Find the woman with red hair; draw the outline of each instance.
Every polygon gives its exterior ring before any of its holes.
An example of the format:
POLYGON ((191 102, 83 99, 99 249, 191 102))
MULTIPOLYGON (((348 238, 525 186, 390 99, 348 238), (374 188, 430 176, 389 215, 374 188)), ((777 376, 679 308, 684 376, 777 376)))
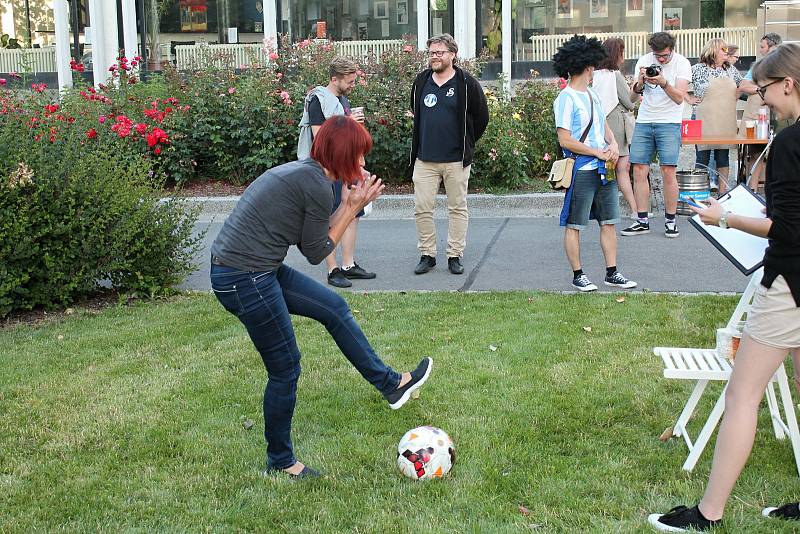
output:
POLYGON ((311 318, 323 324, 352 365, 382 394, 392 409, 399 409, 427 379, 432 368, 432 358, 424 358, 414 371, 398 374, 377 356, 355 320, 345 300, 336 293, 283 263, 289 247, 295 245, 311 264, 318 264, 334 249, 348 225, 362 208, 381 194, 384 187, 379 179, 363 171, 364 157, 372 148, 372 140, 365 128, 349 117, 337 116, 326 120, 315 138, 310 158, 281 165, 265 172, 246 189, 212 245, 211 284, 218 301, 241 321, 262 358, 268 376, 263 401, 267 455, 267 472, 284 472, 295 477, 315 477, 321 474, 295 459, 290 433, 300 367, 300 355, 290 317, 294 314, 311 318), (338 179, 350 187, 350 193, 331 216, 334 183, 338 179))

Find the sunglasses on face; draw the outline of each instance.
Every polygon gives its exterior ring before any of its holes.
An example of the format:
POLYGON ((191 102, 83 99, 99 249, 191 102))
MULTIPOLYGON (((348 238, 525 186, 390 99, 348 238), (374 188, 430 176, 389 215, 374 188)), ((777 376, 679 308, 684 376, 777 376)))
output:
POLYGON ((763 99, 761 100, 765 99, 765 93, 767 88, 772 85, 780 82, 783 80, 776 80, 774 81, 769 83, 763 86, 759 86, 756 90, 756 93, 763 99))

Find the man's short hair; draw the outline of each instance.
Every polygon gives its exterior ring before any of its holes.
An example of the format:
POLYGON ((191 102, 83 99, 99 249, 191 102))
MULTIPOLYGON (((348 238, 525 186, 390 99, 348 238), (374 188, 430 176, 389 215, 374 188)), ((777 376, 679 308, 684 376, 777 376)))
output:
POLYGON ((340 56, 336 56, 331 62, 329 70, 330 76, 332 78, 334 77, 341 78, 347 75, 352 74, 357 72, 357 65, 350 59, 340 56))
POLYGON ((458 50, 458 46, 452 35, 446 33, 440 35, 434 36, 428 39, 426 43, 426 48, 429 48, 431 44, 437 43, 445 45, 450 52, 457 54, 458 50))
POLYGON ((648 44, 653 51, 658 51, 666 49, 674 50, 676 42, 674 36, 667 32, 657 32, 652 34, 648 41, 648 44))
POLYGON ((772 48, 782 43, 782 38, 777 33, 771 32, 764 35, 761 39, 767 41, 769 48, 772 48))

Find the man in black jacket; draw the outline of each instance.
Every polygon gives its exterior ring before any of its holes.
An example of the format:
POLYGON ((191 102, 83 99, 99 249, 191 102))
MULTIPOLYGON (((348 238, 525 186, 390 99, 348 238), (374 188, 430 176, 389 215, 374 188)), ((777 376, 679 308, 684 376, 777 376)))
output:
POLYGON ((436 265, 436 231, 433 217, 436 195, 442 181, 447 194, 448 216, 448 243, 447 247, 448 267, 452 274, 461 274, 465 271, 461 261, 466 243, 468 213, 466 199, 475 142, 483 135, 489 120, 488 108, 483 90, 477 80, 455 65, 458 45, 450 34, 431 37, 427 42, 429 67, 418 75, 412 87, 411 99, 414 121, 409 170, 413 178, 415 197, 415 217, 418 236, 418 247, 422 256, 415 270, 415 274, 424 274, 436 265))

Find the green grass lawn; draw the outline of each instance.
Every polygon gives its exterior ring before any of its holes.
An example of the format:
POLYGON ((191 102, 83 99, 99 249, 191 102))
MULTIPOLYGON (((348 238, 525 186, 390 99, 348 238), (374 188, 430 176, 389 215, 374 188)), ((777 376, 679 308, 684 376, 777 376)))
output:
MULTIPOLYGON (((261 405, 265 371, 242 326, 209 295, 183 296, 164 303, 114 307, 98 314, 80 310, 58 322, 0 330, 0 532, 64 531, 214 531, 406 533, 437 532, 647 532, 646 514, 699 499, 710 467, 710 446, 691 475, 680 470, 687 453, 682 439, 661 443, 657 437, 675 420, 692 387, 689 382, 662 379, 660 359, 650 353, 656 345, 713 346, 714 330, 731 314, 736 298, 712 296, 686 297, 634 294, 617 303, 618 294, 570 295, 513 292, 507 293, 347 294, 355 313, 380 355, 398 370, 410 370, 424 354, 434 357, 434 370, 419 399, 394 412, 352 368, 320 325, 302 318, 295 321, 304 361, 293 433, 298 458, 326 472, 325 479, 308 482, 260 476, 265 454, 261 405), (406 430, 424 424, 442 427, 455 441, 458 461, 447 479, 422 483, 402 478, 395 466, 396 444, 406 430)), ((800 496, 797 474, 788 441, 775 441, 764 403, 754 453, 733 494, 726 518, 727 532, 767 532, 794 527, 760 518, 761 506, 800 496)), ((711 387, 695 432, 721 388, 711 387)))

